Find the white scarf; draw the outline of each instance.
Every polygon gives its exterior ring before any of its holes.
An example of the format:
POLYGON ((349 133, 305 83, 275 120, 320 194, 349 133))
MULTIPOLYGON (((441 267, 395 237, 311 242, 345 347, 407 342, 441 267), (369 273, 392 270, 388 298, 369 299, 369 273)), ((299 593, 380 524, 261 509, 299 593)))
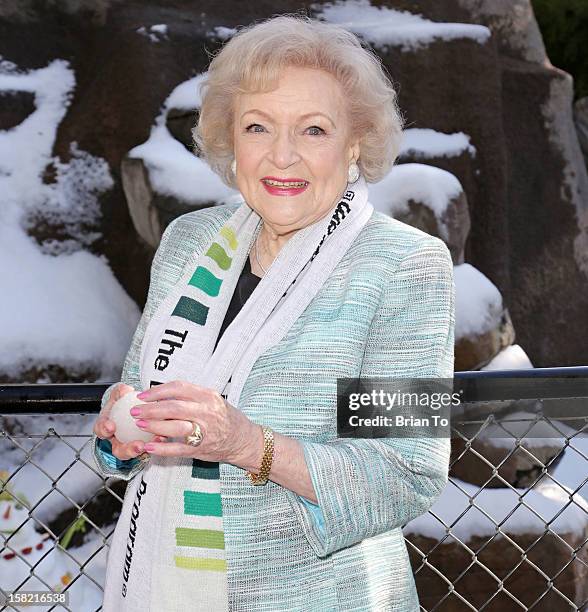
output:
MULTIPOLYGON (((180 379, 218 390, 233 406, 238 407, 241 391, 256 359, 266 350, 281 340, 323 285, 372 214, 373 208, 367 201, 367 184, 361 176, 356 183, 350 184, 331 213, 296 233, 281 250, 267 272, 214 348, 218 334, 246 259, 261 228, 262 220, 246 203, 242 204, 225 223, 206 250, 190 257, 179 281, 159 306, 147 326, 141 352, 141 380, 144 390, 155 384, 180 379)), ((152 456, 146 468, 130 482, 110 549, 104 604, 104 612, 145 609, 179 612, 183 610, 217 612, 229 610, 226 562, 218 464, 189 459, 152 456)))

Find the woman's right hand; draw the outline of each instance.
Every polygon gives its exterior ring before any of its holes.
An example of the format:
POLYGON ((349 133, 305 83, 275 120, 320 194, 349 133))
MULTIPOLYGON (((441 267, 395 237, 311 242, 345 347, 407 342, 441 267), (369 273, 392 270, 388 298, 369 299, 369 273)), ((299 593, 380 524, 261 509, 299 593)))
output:
MULTIPOLYGON (((120 383, 114 387, 107 402, 102 409, 94 425, 93 431, 98 438, 110 440, 112 448, 112 454, 119 459, 126 460, 136 457, 144 452, 144 442, 139 440, 124 443, 119 441, 114 435, 116 427, 114 422, 109 417, 112 407, 116 401, 128 393, 135 391, 132 387, 123 383, 120 383)), ((154 441, 161 441, 166 438, 162 438, 154 441)))

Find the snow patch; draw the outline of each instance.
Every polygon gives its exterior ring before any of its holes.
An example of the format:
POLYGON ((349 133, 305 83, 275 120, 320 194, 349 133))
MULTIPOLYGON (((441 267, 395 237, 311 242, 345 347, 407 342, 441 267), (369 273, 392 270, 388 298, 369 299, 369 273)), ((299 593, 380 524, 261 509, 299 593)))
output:
POLYGON ((501 351, 485 366, 479 369, 484 370, 499 370, 522 369, 529 369, 534 367, 527 355, 520 345, 516 344, 507 347, 501 351))
POLYGON ((0 63, 0 91, 26 91, 34 94, 36 109, 13 129, 0 131, 0 283, 3 288, 3 298, 0 304, 0 370, 14 377, 24 368, 34 365, 58 364, 66 368, 82 365, 97 370, 104 379, 116 378, 141 313, 116 280, 105 259, 80 249, 94 241, 97 235, 83 232, 84 225, 93 225, 99 217, 98 196, 114 185, 106 161, 80 149, 74 141, 71 146, 71 160, 64 162, 51 156, 57 129, 68 108, 75 85, 74 74, 66 61, 56 59, 45 68, 20 72, 15 65, 4 61, 0 63), (25 227, 37 214, 48 220, 60 221, 74 237, 64 245, 47 243, 44 252, 26 232, 25 227), (42 177, 45 170, 51 163, 56 170, 55 183, 45 184, 42 177))
POLYGON ((177 140, 172 136, 166 126, 166 117, 170 109, 175 108, 194 111, 200 107, 201 100, 199 87, 207 74, 200 74, 178 85, 166 99, 146 142, 133 148, 127 155, 132 158, 141 158, 144 162, 149 174, 150 183, 157 193, 174 197, 184 202, 195 205, 209 203, 217 203, 242 200, 239 192, 226 186, 208 164, 189 151, 177 140))
POLYGON ((510 534, 541 534, 547 527, 557 533, 583 533, 588 524, 588 503, 579 495, 574 496, 574 503, 570 503, 569 491, 559 485, 547 486, 540 491, 534 490, 499 488, 484 489, 452 477, 428 514, 418 517, 406 525, 403 530, 404 535, 415 534, 438 539, 446 535, 446 525, 451 527, 451 532, 461 540, 467 542, 473 537, 488 537, 498 532, 498 523, 501 530, 510 534), (519 497, 523 495, 524 505, 520 501, 519 497), (443 523, 436 519, 433 514, 437 516, 443 523))
POLYGON ((152 43, 158 43, 164 40, 168 40, 168 26, 165 24, 157 24, 149 27, 142 26, 136 30, 137 33, 148 38, 152 43))
POLYGON ((482 45, 492 36, 490 30, 485 26, 473 24, 434 22, 424 18, 420 15, 383 6, 372 6, 368 0, 346 0, 331 3, 310 5, 316 12, 316 16, 330 22, 338 24, 359 35, 377 47, 383 47, 387 45, 400 46, 404 52, 415 51, 428 45, 436 40, 470 39, 482 45))
MULTIPOLYGON (((545 439, 525 440, 525 444, 548 444, 565 449, 561 458, 555 466, 547 469, 551 476, 544 476, 533 489, 488 488, 483 490, 479 487, 451 477, 445 489, 428 513, 413 520, 403 528, 404 535, 419 534, 440 540, 446 533, 446 529, 439 519, 449 526, 454 534, 465 542, 475 536, 490 536, 497 531, 495 524, 501 523, 501 529, 512 534, 541 533, 547 528, 559 533, 583 533, 588 524, 588 485, 587 481, 588 455, 588 436, 558 421, 554 421, 557 429, 544 422, 536 424, 530 435, 546 435, 545 439), (527 507, 521 504, 521 499, 527 507)), ((529 413, 513 413, 509 418, 524 415, 529 413)), ((501 439, 494 438, 492 444, 499 443, 501 439)), ((452 541, 450 536, 446 542, 452 541)))
POLYGON ((409 200, 421 203, 430 208, 436 217, 442 238, 448 240, 448 229, 444 220, 444 216, 451 201, 462 193, 463 189, 458 179, 451 173, 444 170, 430 165, 415 163, 395 164, 390 172, 379 182, 368 185, 369 199, 375 209, 392 217, 409 212, 409 200))
POLYGON ((462 132, 447 134, 431 129, 410 128, 403 131, 403 140, 399 156, 404 157, 410 156, 416 158, 449 157, 455 157, 460 155, 465 152, 469 153, 472 157, 476 157, 476 149, 470 142, 470 137, 462 132))
POLYGON ((499 326, 503 310, 503 304, 501 295, 498 289, 489 279, 470 264, 466 263, 454 266, 455 298, 455 341, 463 337, 473 335, 481 335, 499 326))
POLYGON ((215 37, 221 40, 227 40, 237 33, 237 29, 223 26, 217 26, 211 29, 207 34, 208 36, 215 37))

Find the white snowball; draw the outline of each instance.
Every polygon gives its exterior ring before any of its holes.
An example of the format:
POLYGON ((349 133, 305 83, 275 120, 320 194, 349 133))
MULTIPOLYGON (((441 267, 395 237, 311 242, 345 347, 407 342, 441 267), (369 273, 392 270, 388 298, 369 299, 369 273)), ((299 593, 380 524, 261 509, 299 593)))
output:
POLYGON ((119 441, 124 443, 139 440, 147 442, 154 438, 155 434, 140 429, 136 424, 136 419, 129 413, 133 406, 146 403, 136 398, 139 392, 128 392, 113 405, 110 415, 110 419, 114 422, 116 427, 114 435, 119 441))

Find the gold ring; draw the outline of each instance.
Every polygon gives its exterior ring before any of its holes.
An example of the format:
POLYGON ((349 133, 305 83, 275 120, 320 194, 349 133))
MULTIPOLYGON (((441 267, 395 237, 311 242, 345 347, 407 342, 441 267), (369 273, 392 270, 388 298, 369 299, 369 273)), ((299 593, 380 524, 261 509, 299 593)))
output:
POLYGON ((185 440, 186 444, 194 446, 198 446, 202 442, 203 436, 201 429, 198 423, 193 422, 193 430, 192 434, 186 437, 185 440))

